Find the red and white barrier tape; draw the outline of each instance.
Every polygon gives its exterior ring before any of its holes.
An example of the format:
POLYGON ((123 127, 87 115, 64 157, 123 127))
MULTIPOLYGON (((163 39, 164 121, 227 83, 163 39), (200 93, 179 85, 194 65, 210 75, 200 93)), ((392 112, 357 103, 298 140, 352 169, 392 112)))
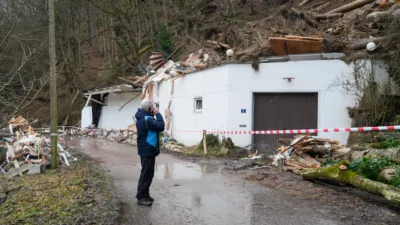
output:
MULTIPOLYGON (((275 130, 253 131, 223 131, 219 130, 217 131, 213 131, 207 130, 206 132, 209 134, 227 134, 238 135, 261 134, 265 135, 282 134, 296 134, 313 133, 317 133, 321 132, 325 133, 330 132, 355 132, 378 131, 387 131, 400 130, 400 125, 395 125, 397 126, 387 126, 365 127, 342 128, 336 128, 314 129, 305 129, 283 130, 275 130)), ((202 130, 174 130, 176 129, 172 130, 175 132, 194 133, 201 133, 204 131, 202 130)))

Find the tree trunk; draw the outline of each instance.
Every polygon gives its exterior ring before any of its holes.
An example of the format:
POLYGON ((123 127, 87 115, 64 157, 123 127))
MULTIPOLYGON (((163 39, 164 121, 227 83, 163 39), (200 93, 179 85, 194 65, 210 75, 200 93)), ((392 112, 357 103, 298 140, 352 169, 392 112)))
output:
POLYGON ((87 3, 86 10, 87 21, 86 21, 88 28, 88 42, 90 47, 92 47, 93 43, 92 42, 92 19, 90 3, 87 3))
POLYGON ((254 9, 254 0, 250 0, 251 10, 251 15, 257 14, 256 13, 254 9))
POLYGON ((67 126, 68 124, 69 116, 72 110, 72 107, 75 102, 75 101, 79 95, 79 90, 76 90, 76 92, 73 98, 70 103, 68 108, 68 112, 66 113, 66 117, 64 121, 63 126, 67 126))
POLYGON ((227 0, 228 7, 227 10, 228 17, 230 17, 234 16, 234 10, 232 0, 227 0))
POLYGON ((155 27, 158 31, 158 22, 157 15, 154 3, 154 1, 150 1, 151 6, 153 13, 153 14, 154 19, 155 27))
POLYGON ((336 182, 345 184, 349 184, 357 188, 368 192, 374 194, 380 195, 384 197, 389 201, 398 205, 400 205, 400 189, 391 186, 386 184, 370 180, 359 175, 353 172, 346 169, 342 170, 339 168, 340 164, 334 166, 328 167, 324 167, 316 169, 303 169, 301 173, 303 178, 309 180, 320 179, 324 179, 336 182))
POLYGON ((57 150, 57 143, 58 139, 57 132, 58 119, 57 110, 57 86, 56 63, 56 48, 55 44, 56 40, 55 35, 55 7, 54 0, 48 0, 49 24, 49 48, 50 70, 50 89, 51 111, 51 143, 52 155, 51 168, 56 170, 57 166, 57 161, 58 157, 57 150))
POLYGON ((163 8, 165 19, 164 20, 166 29, 168 26, 168 20, 169 22, 168 17, 166 4, 165 1, 167 0, 162 0, 163 8))

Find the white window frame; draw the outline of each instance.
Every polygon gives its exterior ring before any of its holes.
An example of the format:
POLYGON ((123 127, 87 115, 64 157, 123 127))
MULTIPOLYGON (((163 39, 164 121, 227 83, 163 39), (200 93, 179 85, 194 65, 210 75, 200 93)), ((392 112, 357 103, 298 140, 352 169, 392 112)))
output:
POLYGON ((198 97, 194 98, 194 112, 197 113, 201 113, 203 110, 203 101, 202 97, 198 97), (197 109, 197 103, 200 99, 201 103, 201 109, 197 109))

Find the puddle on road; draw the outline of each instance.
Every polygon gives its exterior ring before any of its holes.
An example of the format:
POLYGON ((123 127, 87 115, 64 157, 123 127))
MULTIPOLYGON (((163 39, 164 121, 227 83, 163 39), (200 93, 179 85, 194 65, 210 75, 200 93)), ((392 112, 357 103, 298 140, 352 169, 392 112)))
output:
MULTIPOLYGON (((183 162, 165 162, 163 163, 157 163, 155 170, 155 176, 154 174, 155 179, 191 179, 200 178, 208 174, 220 172, 221 168, 217 165, 205 164, 190 163, 186 162, 182 163, 183 162)), ((138 166, 140 169, 140 163, 138 166)))
POLYGON ((200 178, 204 175, 203 170, 201 166, 196 164, 192 164, 189 166, 179 163, 163 163, 165 164, 160 164, 156 165, 154 178, 159 179, 189 179, 200 178))

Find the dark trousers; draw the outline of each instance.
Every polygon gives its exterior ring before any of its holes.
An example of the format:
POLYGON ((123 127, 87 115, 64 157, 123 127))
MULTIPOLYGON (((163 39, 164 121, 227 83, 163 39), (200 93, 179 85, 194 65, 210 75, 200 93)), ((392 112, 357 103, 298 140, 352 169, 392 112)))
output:
POLYGON ((138 183, 137 193, 136 198, 139 199, 149 197, 149 189, 151 185, 154 175, 155 161, 155 157, 141 157, 141 167, 142 165, 141 174, 138 183))

